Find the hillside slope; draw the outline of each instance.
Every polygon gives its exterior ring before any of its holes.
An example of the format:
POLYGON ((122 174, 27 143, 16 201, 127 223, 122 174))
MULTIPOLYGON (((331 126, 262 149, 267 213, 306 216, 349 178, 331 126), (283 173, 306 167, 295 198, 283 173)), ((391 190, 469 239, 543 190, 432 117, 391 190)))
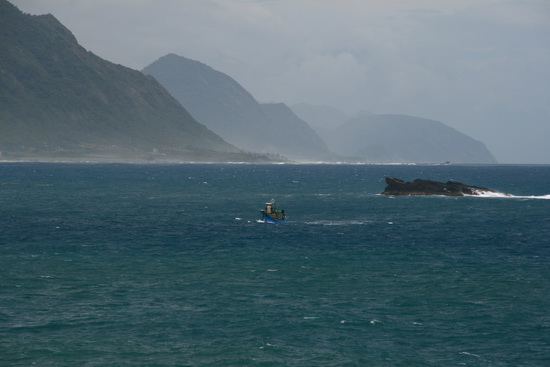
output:
POLYGON ((294 158, 311 158, 328 154, 328 149, 325 143, 305 122, 301 120, 285 105, 263 105, 257 102, 251 94, 229 76, 202 63, 169 53, 142 70, 144 74, 153 76, 199 121, 234 145, 247 150, 282 154, 294 158))
POLYGON ((88 154, 129 157, 141 157, 149 152, 180 156, 215 156, 214 152, 237 152, 236 148, 196 121, 154 78, 145 76, 138 71, 106 61, 81 47, 70 31, 51 15, 32 16, 24 14, 6 0, 0 0, 0 99, 0 149, 4 156, 52 155, 69 156, 79 156, 88 154))

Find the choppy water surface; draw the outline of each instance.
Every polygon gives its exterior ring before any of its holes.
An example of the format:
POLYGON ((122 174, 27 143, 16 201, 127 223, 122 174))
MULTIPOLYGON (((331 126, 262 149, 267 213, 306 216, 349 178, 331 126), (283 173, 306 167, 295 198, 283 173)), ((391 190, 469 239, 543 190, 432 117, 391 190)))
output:
POLYGON ((0 366, 400 366, 549 366, 550 356, 550 166, 376 166, 324 165, 157 165, 0 163, 0 366), (382 197, 385 176, 458 181, 514 194, 510 197, 382 197), (274 225, 256 223, 261 206, 273 197, 289 216, 288 224, 274 225))

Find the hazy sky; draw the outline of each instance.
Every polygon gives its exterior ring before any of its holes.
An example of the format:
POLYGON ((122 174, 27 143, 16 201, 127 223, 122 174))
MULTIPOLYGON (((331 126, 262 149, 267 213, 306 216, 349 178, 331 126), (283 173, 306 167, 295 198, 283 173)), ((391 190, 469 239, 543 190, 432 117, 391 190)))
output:
POLYGON ((439 120, 485 143, 500 163, 550 163, 550 0, 92 0, 9 0, 25 12, 35 14, 51 13, 73 32, 82 46, 107 60, 140 70, 166 53, 173 53, 200 61, 233 77, 261 102, 284 102, 290 105, 302 102, 336 107, 349 114, 364 110, 380 113, 401 113, 439 120))

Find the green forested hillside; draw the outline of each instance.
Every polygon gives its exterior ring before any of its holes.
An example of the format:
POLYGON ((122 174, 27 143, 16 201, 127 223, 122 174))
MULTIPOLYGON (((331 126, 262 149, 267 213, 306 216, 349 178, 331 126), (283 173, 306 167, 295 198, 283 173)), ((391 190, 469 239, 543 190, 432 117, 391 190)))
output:
POLYGON ((32 16, 24 14, 6 0, 0 0, 0 149, 2 157, 107 155, 126 158, 143 157, 150 153, 161 155, 199 158, 220 157, 219 152, 238 152, 235 148, 194 119, 154 78, 145 76, 138 71, 106 61, 81 47, 70 31, 51 15, 32 16))

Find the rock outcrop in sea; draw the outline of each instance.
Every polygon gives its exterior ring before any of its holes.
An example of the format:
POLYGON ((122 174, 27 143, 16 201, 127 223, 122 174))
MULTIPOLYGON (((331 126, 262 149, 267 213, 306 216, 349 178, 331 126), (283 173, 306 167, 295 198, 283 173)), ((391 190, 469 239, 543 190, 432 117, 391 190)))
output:
POLYGON ((503 194, 495 190, 483 187, 469 185, 454 181, 442 182, 420 179, 416 179, 410 183, 397 178, 390 177, 386 177, 386 181, 387 185, 385 189, 381 194, 386 195, 438 195, 453 196, 476 195, 481 195, 489 193, 503 194))

